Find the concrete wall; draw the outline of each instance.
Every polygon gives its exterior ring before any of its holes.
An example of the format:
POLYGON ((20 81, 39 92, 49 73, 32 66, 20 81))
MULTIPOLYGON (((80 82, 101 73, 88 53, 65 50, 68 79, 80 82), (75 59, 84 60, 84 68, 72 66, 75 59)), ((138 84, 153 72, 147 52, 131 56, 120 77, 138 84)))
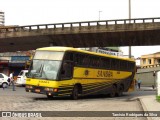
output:
POLYGON ((150 68, 138 69, 136 75, 136 79, 138 79, 138 78, 142 80, 142 85, 147 86, 151 86, 155 84, 156 84, 156 76, 153 76, 153 72, 155 71, 157 71, 155 72, 160 71, 160 67, 152 67, 154 68, 150 68))
POLYGON ((153 76, 153 72, 149 72, 145 73, 140 73, 136 74, 136 79, 140 78, 138 79, 142 80, 142 85, 146 86, 150 86, 154 85, 154 82, 156 78, 153 76))

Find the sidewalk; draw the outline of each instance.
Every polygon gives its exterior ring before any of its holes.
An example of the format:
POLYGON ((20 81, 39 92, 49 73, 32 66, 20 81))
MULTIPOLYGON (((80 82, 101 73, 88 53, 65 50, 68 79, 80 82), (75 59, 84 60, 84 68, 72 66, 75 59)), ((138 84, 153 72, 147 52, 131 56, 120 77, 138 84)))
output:
MULTIPOLYGON (((145 111, 149 111, 150 113, 150 110, 153 114, 154 112, 153 111, 157 111, 155 112, 155 115, 158 110, 159 112, 158 114, 160 114, 160 102, 159 103, 156 99, 156 95, 152 95, 148 96, 144 96, 139 98, 139 99, 144 110, 145 111)), ((140 90, 145 91, 152 91, 153 89, 149 87, 142 87, 142 89, 140 90)), ((148 120, 160 120, 160 117, 148 117, 147 116, 148 120)))

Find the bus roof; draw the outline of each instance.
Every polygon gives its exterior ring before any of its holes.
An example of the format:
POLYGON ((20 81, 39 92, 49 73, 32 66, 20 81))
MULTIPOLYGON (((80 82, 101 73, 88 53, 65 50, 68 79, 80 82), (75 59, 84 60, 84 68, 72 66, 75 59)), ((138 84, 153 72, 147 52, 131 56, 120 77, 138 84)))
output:
POLYGON ((130 61, 134 62, 136 61, 130 58, 126 58, 118 56, 116 56, 105 54, 88 51, 82 50, 76 48, 70 47, 58 47, 54 46, 56 47, 46 47, 35 49, 39 51, 39 50, 50 51, 72 51, 84 53, 94 55, 108 57, 118 59, 130 61))

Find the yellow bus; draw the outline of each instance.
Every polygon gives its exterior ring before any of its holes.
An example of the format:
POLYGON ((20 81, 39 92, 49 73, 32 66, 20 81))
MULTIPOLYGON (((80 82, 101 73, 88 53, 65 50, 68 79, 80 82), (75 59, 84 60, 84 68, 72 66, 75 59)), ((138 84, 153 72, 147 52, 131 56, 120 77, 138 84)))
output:
POLYGON ((131 59, 127 58, 122 58, 115 56, 108 55, 91 52, 69 47, 45 47, 37 49, 31 63, 28 74, 26 82, 26 91, 35 93, 44 94, 49 98, 56 96, 71 96, 72 99, 79 99, 77 98, 84 95, 97 94, 108 94, 112 97, 117 96, 121 96, 123 92, 126 92, 134 86, 135 65, 135 61, 131 59))
POLYGON ((32 58, 34 54, 34 53, 33 51, 30 55, 29 61, 28 59, 25 63, 25 69, 28 70, 30 66, 32 58))

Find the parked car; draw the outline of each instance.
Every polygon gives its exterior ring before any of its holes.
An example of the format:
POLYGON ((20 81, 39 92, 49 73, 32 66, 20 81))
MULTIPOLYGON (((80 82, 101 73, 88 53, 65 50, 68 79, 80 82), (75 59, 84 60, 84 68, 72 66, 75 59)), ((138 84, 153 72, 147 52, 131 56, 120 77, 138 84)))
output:
POLYGON ((17 77, 16 85, 17 84, 18 85, 22 85, 23 87, 26 83, 26 76, 28 72, 28 70, 21 70, 21 71, 17 77))
POLYGON ((4 87, 8 87, 9 84, 10 86, 10 82, 8 81, 9 79, 10 78, 6 75, 2 73, 0 73, 0 86, 4 87))

